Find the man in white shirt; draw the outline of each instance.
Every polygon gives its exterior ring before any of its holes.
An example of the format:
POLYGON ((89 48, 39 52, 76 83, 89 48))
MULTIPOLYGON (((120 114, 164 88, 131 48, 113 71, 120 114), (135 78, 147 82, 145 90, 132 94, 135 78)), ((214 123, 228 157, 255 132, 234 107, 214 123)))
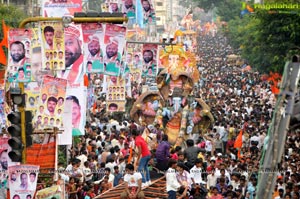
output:
POLYGON ((207 189, 210 189, 210 187, 215 187, 216 185, 217 180, 217 176, 215 174, 215 169, 213 168, 210 173, 207 177, 207 189))
POLYGON ((169 169, 167 170, 166 177, 166 187, 168 195, 168 199, 176 199, 176 193, 177 191, 180 187, 181 186, 178 181, 176 177, 176 172, 175 170, 177 166, 177 161, 173 159, 170 159, 169 164, 169 169))
POLYGON ((201 159, 197 158, 199 159, 196 159, 195 164, 190 171, 191 179, 193 183, 194 186, 202 184, 206 184, 205 183, 202 179, 202 163, 201 159))
POLYGON ((127 199, 128 197, 131 198, 143 199, 146 197, 141 189, 142 181, 142 177, 141 173, 137 172, 134 172, 134 166, 131 164, 127 164, 125 168, 126 172, 125 176, 124 177, 125 187, 125 191, 122 192, 120 196, 121 199, 127 199))

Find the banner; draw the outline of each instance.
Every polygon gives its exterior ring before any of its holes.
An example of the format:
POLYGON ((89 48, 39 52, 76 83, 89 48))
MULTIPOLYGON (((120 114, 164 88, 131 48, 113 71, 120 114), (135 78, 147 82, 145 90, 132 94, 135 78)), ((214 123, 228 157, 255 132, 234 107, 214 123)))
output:
POLYGON ((62 117, 66 92, 67 82, 65 79, 57 78, 49 76, 44 76, 43 83, 40 95, 39 97, 38 110, 34 119, 34 124, 37 129, 41 129, 57 127, 62 127, 63 125, 62 121, 62 117))
POLYGON ((135 22, 136 16, 136 0, 121 0, 123 1, 122 4, 122 13, 126 13, 127 16, 129 20, 128 23, 131 22, 132 26, 135 22))
POLYGON ((35 143, 31 146, 26 148, 26 163, 29 164, 35 165, 39 165, 41 170, 44 169, 49 169, 47 170, 48 172, 50 168, 52 171, 55 167, 55 157, 56 153, 55 152, 56 146, 56 142, 54 141, 54 137, 47 134, 46 135, 42 134, 43 135, 38 135, 39 141, 36 136, 33 142, 42 142, 40 143, 35 143))
POLYGON ((65 70, 65 58, 64 37, 63 26, 62 22, 41 22, 40 25, 40 30, 42 41, 42 70, 49 71, 65 70))
POLYGON ((73 16, 75 12, 81 12, 82 10, 82 0, 43 0, 42 3, 42 12, 44 17, 61 17, 66 15, 70 15, 73 16))
POLYGON ((113 1, 115 0, 109 1, 111 0, 106 0, 105 2, 101 4, 102 12, 118 13, 121 12, 121 4, 118 3, 118 1, 113 1))
POLYGON ((73 102, 70 100, 66 100, 64 106, 63 120, 64 128, 63 127, 64 131, 62 133, 57 135, 58 140, 57 138, 58 145, 72 145, 72 110, 73 102))
MULTIPOLYGON (((26 110, 28 110, 32 112, 34 117, 36 113, 38 108, 40 95, 40 90, 41 90, 37 82, 31 82, 27 84, 24 91, 25 93, 25 100, 26 110)), ((37 129, 37 126, 36 127, 37 129)))
POLYGON ((104 73, 104 69, 103 52, 101 48, 104 44, 104 31, 105 25, 104 25, 97 23, 85 23, 87 24, 82 24, 82 28, 84 45, 84 66, 86 66, 86 69, 87 73, 104 73))
POLYGON ((125 81, 120 77, 113 76, 109 76, 108 78, 107 76, 107 88, 108 86, 106 98, 107 106, 107 111, 110 112, 114 112, 121 111, 121 112, 125 111, 125 81))
POLYGON ((14 166, 9 166, 8 170, 9 176, 9 181, 8 179, 9 184, 10 198, 13 199, 26 199, 33 198, 36 190, 37 181, 39 170, 39 166, 33 165, 18 165, 14 166))
POLYGON ((10 29, 9 32, 8 38, 9 42, 8 51, 9 56, 8 61, 7 74, 6 76, 9 82, 29 82, 31 79, 31 67, 30 60, 31 58, 30 49, 32 33, 31 29, 10 29))
POLYGON ((65 45, 65 69, 67 70, 57 72, 57 77, 62 78, 68 80, 68 85, 72 86, 76 86, 83 85, 84 76, 85 72, 85 68, 83 66, 83 47, 82 45, 83 41, 81 25, 69 24, 69 26, 65 28, 64 27, 65 45))
POLYGON ((156 83, 157 67, 157 57, 158 45, 154 44, 144 44, 143 47, 143 61, 142 78, 146 78, 146 85, 150 85, 156 83))
POLYGON ((72 109, 72 126, 73 130, 72 131, 72 135, 75 136, 84 135, 85 133, 84 129, 86 120, 86 113, 87 95, 87 91, 86 87, 82 86, 78 87, 69 87, 67 90, 66 101, 70 100, 71 101, 73 102, 72 109))
POLYGON ((154 23, 156 22, 156 18, 155 13, 153 2, 150 0, 140 0, 142 5, 143 15, 143 23, 144 25, 154 23))
POLYGON ((125 43, 126 27, 120 25, 112 24, 106 24, 105 34, 104 39, 104 45, 102 48, 105 53, 104 57, 105 73, 107 75, 118 76, 120 72, 121 64, 121 60, 125 45, 125 43))
MULTIPOLYGON (((43 71, 42 63, 46 63, 42 61, 44 56, 43 56, 41 44, 42 40, 40 39, 41 37, 40 28, 33 28, 32 31, 33 34, 31 42, 31 81, 36 83, 38 84, 38 88, 42 83, 43 77, 45 75, 53 75, 53 71, 49 70, 48 71, 44 70, 43 71)), ((34 86, 35 88, 36 86, 36 84, 32 84, 30 85, 26 85, 26 87, 30 87, 32 90, 34 86)))
POLYGON ((35 197, 37 199, 53 199, 53 198, 57 199, 61 199, 65 198, 62 196, 64 196, 63 191, 62 191, 60 186, 58 185, 56 185, 54 186, 40 190, 41 191, 38 191, 35 197))

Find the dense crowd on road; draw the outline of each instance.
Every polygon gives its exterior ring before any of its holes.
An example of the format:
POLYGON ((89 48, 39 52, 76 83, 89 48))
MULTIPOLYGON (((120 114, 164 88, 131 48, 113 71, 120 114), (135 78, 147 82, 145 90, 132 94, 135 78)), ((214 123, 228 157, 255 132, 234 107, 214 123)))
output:
MULTIPOLYGON (((90 113, 95 116, 86 126, 86 134, 79 139, 69 151, 70 159, 69 165, 60 174, 60 178, 67 182, 66 188, 69 199, 85 199, 92 198, 126 181, 130 187, 138 187, 129 191, 124 190, 120 197, 125 198, 132 196, 145 198, 140 188, 151 184, 151 177, 153 173, 166 173, 167 192, 170 198, 247 199, 255 198, 258 184, 258 178, 261 159, 268 140, 268 129, 271 123, 276 97, 271 91, 270 85, 267 81, 263 80, 258 72, 241 70, 242 67, 228 66, 226 62, 227 55, 234 53, 224 37, 219 35, 213 36, 207 35, 199 37, 198 68, 201 74, 201 78, 195 87, 193 95, 200 97, 210 106, 215 122, 206 132, 202 132, 196 140, 185 140, 187 148, 173 147, 168 143, 168 136, 156 126, 149 127, 152 133, 156 134, 158 142, 156 150, 150 150, 141 134, 143 128, 130 120, 119 121, 108 118, 97 119, 97 113, 90 113), (238 148, 233 147, 240 132, 242 132, 242 146, 238 148), (141 187, 137 185, 141 181, 141 187), (137 180, 131 182, 132 178, 137 180)), ((290 198, 296 199, 300 198, 300 137, 299 132, 289 132, 285 145, 284 157, 280 166, 280 171, 276 172, 277 178, 276 186, 273 192, 273 199, 290 198)), ((105 106, 105 100, 98 99, 99 114, 105 106)))

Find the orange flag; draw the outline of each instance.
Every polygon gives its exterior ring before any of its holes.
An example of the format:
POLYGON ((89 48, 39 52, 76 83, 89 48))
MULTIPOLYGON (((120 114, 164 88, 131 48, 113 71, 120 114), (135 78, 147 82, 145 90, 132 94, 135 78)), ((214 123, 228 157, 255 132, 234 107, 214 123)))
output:
POLYGON ((236 139, 234 144, 234 148, 241 148, 242 146, 242 136, 243 132, 244 131, 240 130, 239 134, 236 139))
POLYGON ((6 56, 4 51, 3 48, 4 47, 8 48, 8 33, 9 27, 7 27, 3 19, 2 21, 3 37, 3 38, 0 44, 0 62, 2 65, 6 65, 7 64, 6 61, 6 56))

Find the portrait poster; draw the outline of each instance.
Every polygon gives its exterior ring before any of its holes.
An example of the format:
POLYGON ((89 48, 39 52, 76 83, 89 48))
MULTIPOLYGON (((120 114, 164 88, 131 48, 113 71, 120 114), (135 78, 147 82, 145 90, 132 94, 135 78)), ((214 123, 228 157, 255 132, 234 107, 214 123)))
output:
POLYGON ((62 117, 64 106, 65 98, 66 96, 67 80, 59 78, 57 78, 49 76, 44 76, 40 94, 39 98, 38 109, 35 117, 34 118, 34 124, 37 129, 51 128, 56 127, 62 127, 63 125, 62 121, 62 117))
POLYGON ((64 125, 62 133, 57 135, 57 144, 60 145, 72 145, 72 112, 73 104, 72 100, 66 100, 65 103, 64 107, 64 111, 62 120, 64 125))
POLYGON ((41 90, 37 82, 31 82, 27 84, 24 90, 25 94, 25 106, 26 110, 31 111, 33 114, 34 117, 37 110, 37 108, 39 103, 40 91, 41 90))
POLYGON ((40 25, 40 32, 42 40, 42 70, 47 71, 57 71, 64 70, 65 68, 65 63, 64 36, 63 26, 62 22, 41 22, 40 25))
POLYGON ((106 2, 101 4, 102 13, 103 12, 117 13, 121 12, 121 4, 116 1, 114 2, 113 0, 112 2, 106 1, 106 2))
POLYGON ((106 78, 107 82, 107 96, 106 94, 107 110, 109 112, 121 112, 125 111, 125 101, 126 103, 125 96, 125 82, 123 78, 114 76, 110 76, 106 78))
POLYGON ((30 54, 31 46, 32 30, 30 29, 10 29, 8 35, 8 54, 9 54, 7 70, 7 74, 6 76, 8 80, 8 82, 29 82, 31 79, 31 52, 30 54))
POLYGON ((57 77, 62 78, 68 80, 68 85, 71 86, 79 86, 84 84, 85 67, 83 67, 83 47, 82 43, 83 43, 82 29, 80 24, 72 24, 74 23, 67 25, 69 26, 64 28, 65 48, 65 70, 61 71, 57 71, 57 77))
POLYGON ((106 24, 104 39, 104 45, 101 47, 103 52, 105 52, 104 58, 105 72, 106 75, 118 76, 120 72, 121 64, 122 57, 126 42, 125 40, 126 32, 126 27, 124 26, 119 25, 115 24, 106 24))
POLYGON ((10 199, 17 199, 15 198, 23 199, 34 198, 34 195, 36 190, 38 174, 39 174, 39 166, 35 165, 22 164, 22 165, 9 166, 8 171, 8 176, 9 174, 8 180, 10 191, 10 199))
POLYGON ((87 93, 87 88, 83 86, 79 86, 81 87, 68 87, 66 95, 66 101, 70 101, 69 100, 73 102, 72 109, 72 134, 73 136, 77 136, 84 135, 85 133, 84 129, 86 121, 86 117, 87 93))
MULTIPOLYGON (((0 139, 0 173, 1 171, 0 180, 0 189, 4 188, 8 188, 8 184, 7 180, 8 174, 8 167, 11 166, 18 164, 20 164, 16 162, 12 162, 8 155, 8 154, 11 150, 10 146, 8 144, 9 137, 2 136, 0 139)), ((1 193, 0 195, 1 197, 1 193)))
POLYGON ((122 13, 126 13, 126 17, 127 16, 129 20, 128 22, 134 22, 135 24, 136 14, 136 0, 122 0, 122 13))
POLYGON ((156 17, 155 12, 154 5, 152 0, 140 0, 141 2, 143 13, 143 23, 144 25, 151 24, 156 22, 156 17))
POLYGON ((36 199, 54 199, 52 198, 60 199, 64 199, 63 195, 64 197, 63 191, 59 185, 56 185, 49 187, 38 191, 36 194, 36 199))
POLYGON ((86 72, 89 73, 104 73, 104 69, 103 52, 101 48, 104 44, 104 31, 105 25, 98 23, 84 23, 86 24, 82 24, 83 42, 84 56, 84 66, 86 66, 86 72))
POLYGON ((155 82, 155 80, 157 72, 157 57, 158 45, 154 44, 143 44, 143 51, 142 49, 143 55, 143 63, 142 74, 142 78, 146 78, 146 83, 153 82, 155 82))
MULTIPOLYGON (((55 74, 52 72, 54 71, 48 70, 49 71, 43 70, 42 64, 43 62, 42 49, 42 40, 40 34, 40 28, 36 27, 38 28, 33 28, 32 31, 33 34, 31 42, 31 82, 35 82, 36 83, 40 86, 42 82, 44 74, 45 75, 51 75, 55 74)), ((33 83, 31 86, 34 85, 33 83)))
POLYGON ((82 10, 82 0, 42 0, 42 13, 44 17, 61 17, 66 15, 70 15, 73 16, 75 12, 81 12, 82 10))

